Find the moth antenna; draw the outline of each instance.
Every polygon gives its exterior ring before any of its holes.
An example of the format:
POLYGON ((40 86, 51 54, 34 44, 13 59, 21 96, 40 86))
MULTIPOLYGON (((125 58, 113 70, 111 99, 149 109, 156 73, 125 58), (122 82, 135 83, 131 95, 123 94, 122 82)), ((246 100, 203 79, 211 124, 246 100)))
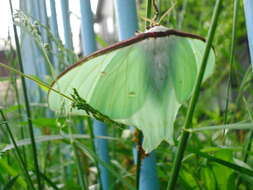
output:
POLYGON ((160 24, 163 19, 172 11, 177 3, 176 2, 174 3, 173 4, 161 17, 158 23, 160 24))
POLYGON ((147 22, 148 22, 152 25, 148 27, 150 27, 159 25, 160 24, 152 19, 147 18, 142 16, 140 16, 140 18, 147 22))

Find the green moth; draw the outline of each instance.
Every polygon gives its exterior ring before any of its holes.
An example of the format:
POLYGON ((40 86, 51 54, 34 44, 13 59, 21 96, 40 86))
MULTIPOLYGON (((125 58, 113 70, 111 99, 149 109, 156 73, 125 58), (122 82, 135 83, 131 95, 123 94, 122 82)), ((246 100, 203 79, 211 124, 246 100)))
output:
MULTIPOLYGON (((113 120, 118 121, 127 125, 137 127, 144 133, 143 149, 147 152, 154 150, 163 140, 173 144, 173 125, 178 111, 181 105, 191 96, 193 89, 199 70, 205 46, 205 40, 200 36, 175 30, 171 30, 162 26, 155 26, 146 32, 138 34, 134 37, 100 50, 84 58, 63 72, 54 83, 52 87, 68 95, 73 94, 73 88, 77 89, 78 93, 87 103, 100 112, 113 120)), ((74 110, 71 109, 71 102, 63 97, 50 90, 48 99, 50 107, 57 112, 61 112, 62 108, 69 112, 76 114, 86 115, 86 111, 74 110)), ((204 79, 208 78, 214 70, 215 60, 213 49, 209 56, 207 67, 204 79)))

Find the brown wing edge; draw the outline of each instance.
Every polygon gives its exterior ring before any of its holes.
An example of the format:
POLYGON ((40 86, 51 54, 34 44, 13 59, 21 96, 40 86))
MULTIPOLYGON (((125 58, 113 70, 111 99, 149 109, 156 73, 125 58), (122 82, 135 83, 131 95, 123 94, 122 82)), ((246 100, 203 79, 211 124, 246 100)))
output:
MULTIPOLYGON (((202 41, 206 41, 205 38, 195 34, 184 32, 178 30, 172 29, 168 29, 170 30, 159 32, 148 32, 140 33, 137 35, 126 40, 121 41, 111 45, 105 48, 99 50, 81 59, 77 62, 73 64, 66 69, 54 80, 50 86, 52 87, 56 82, 58 80, 65 74, 69 71, 78 66, 84 63, 89 60, 99 56, 113 51, 119 49, 133 44, 134 43, 150 38, 168 37, 171 35, 185 37, 202 40, 202 41)), ((48 94, 48 96, 51 90, 49 89, 48 94)))

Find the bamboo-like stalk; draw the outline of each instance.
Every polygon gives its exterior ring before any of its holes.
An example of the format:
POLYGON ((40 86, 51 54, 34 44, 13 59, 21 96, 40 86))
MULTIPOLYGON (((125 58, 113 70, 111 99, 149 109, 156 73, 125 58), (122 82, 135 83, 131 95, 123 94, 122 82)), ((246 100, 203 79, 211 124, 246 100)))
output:
MULTIPOLYGON (((91 122, 89 122, 88 125, 90 135, 91 139, 91 143, 93 152, 96 153, 95 138, 94 132, 91 122)), ((103 190, 103 185, 102 181, 101 176, 99 165, 99 163, 96 159, 95 161, 95 165, 98 171, 98 175, 100 184, 100 190, 103 190)), ((105 188, 107 188, 106 186, 105 188)))
POLYGON ((249 48, 252 68, 253 68, 253 18, 252 20, 253 16, 253 1, 251 0, 244 0, 244 7, 246 23, 248 39, 249 48))
MULTIPOLYGON (((138 30, 137 17, 136 4, 135 0, 114 0, 115 4, 116 16, 117 23, 119 30, 119 40, 124 40, 129 38, 130 37, 134 36, 135 32, 138 30)), ((142 160, 139 159, 142 159, 137 157, 137 168, 139 168, 139 170, 137 170, 136 179, 136 187, 140 189, 151 190, 158 190, 159 188, 159 184, 156 171, 156 165, 155 152, 152 152, 150 155, 142 160)), ((149 3, 146 16, 151 18, 152 6, 152 4, 153 0, 147 0, 149 1, 149 3)))
POLYGON ((187 129, 191 128, 194 111, 199 98, 200 88, 204 74, 206 68, 207 62, 211 48, 212 48, 212 44, 218 20, 221 9, 221 7, 223 0, 216 0, 216 4, 214 10, 212 18, 212 22, 209 30, 208 35, 207 41, 203 57, 201 62, 201 66, 200 71, 198 75, 197 80, 194 87, 193 94, 192 98, 191 98, 189 107, 188 108, 186 117, 185 122, 183 128, 183 133, 179 143, 179 145, 173 165, 172 169, 172 173, 168 183, 167 190, 173 190, 176 188, 176 184, 179 172, 181 167, 182 161, 183 156, 186 148, 188 139, 189 137, 189 132, 185 129, 187 129))
MULTIPOLYGON (((64 30, 64 44, 65 48, 70 50, 73 51, 73 46, 72 35, 70 21, 69 0, 61 0, 62 17, 64 30)), ((69 64, 73 64, 74 60, 74 58, 72 54, 71 54, 67 56, 66 61, 69 64)))
MULTIPOLYGON (((55 3, 55 0, 50 0, 50 8, 51 12, 50 23, 50 27, 52 34, 56 40, 59 40, 58 26, 57 19, 55 3)), ((59 72, 59 70, 58 55, 57 57, 58 52, 57 45, 55 41, 53 41, 52 44, 52 53, 53 51, 52 58, 54 67, 57 73, 59 72)))
MULTIPOLYGON (((36 146, 34 133, 33 130, 32 118, 28 96, 26 86, 25 78, 22 76, 21 75, 21 80, 22 84, 26 111, 28 123, 29 131, 30 136, 32 145, 32 150, 34 162, 35 172, 37 179, 38 186, 39 190, 42 190, 42 185, 40 177, 40 172, 37 154, 37 150, 36 146)), ((18 59, 19 66, 20 70, 22 73, 24 72, 23 67, 21 56, 21 54, 19 42, 17 31, 17 29, 14 23, 13 11, 12 2, 13 1, 9 0, 10 7, 13 25, 14 34, 16 46, 16 48, 18 59)))
MULTIPOLYGON (((95 38, 95 34, 93 28, 93 15, 91 9, 90 0, 80 0, 81 22, 81 31, 82 49, 82 53, 87 56, 88 55, 93 52, 97 50, 97 47, 95 38)), ((91 136, 92 146, 94 150, 94 151, 99 157, 99 158, 107 163, 111 162, 110 161, 108 149, 108 141, 104 139, 99 139, 94 137, 97 136, 107 136, 107 126, 103 123, 99 121, 95 120, 93 120, 93 122, 88 124, 89 129, 91 136)), ((107 169, 97 162, 95 162, 98 172, 98 177, 100 184, 100 189, 107 190, 109 189, 110 183, 109 178, 109 174, 107 169)))
POLYGON ((69 14, 69 5, 68 0, 61 0, 62 16, 64 30, 64 34, 65 44, 64 42, 65 48, 73 50, 72 34, 71 30, 69 14))

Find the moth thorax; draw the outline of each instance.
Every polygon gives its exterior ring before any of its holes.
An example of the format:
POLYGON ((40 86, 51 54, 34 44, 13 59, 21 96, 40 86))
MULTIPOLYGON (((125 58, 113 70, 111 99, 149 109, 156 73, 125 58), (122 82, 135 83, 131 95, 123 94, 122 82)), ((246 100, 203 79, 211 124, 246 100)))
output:
POLYGON ((150 57, 149 60, 151 60, 149 68, 150 76, 152 76, 152 87, 158 91, 163 90, 167 83, 168 75, 169 60, 167 51, 165 51, 167 45, 161 42, 165 39, 159 38, 156 39, 148 39, 150 40, 146 41, 145 48, 148 56, 150 57))
POLYGON ((147 32, 145 33, 152 32, 163 32, 168 30, 170 29, 164 26, 159 25, 157 26, 152 27, 144 32, 147 32))

